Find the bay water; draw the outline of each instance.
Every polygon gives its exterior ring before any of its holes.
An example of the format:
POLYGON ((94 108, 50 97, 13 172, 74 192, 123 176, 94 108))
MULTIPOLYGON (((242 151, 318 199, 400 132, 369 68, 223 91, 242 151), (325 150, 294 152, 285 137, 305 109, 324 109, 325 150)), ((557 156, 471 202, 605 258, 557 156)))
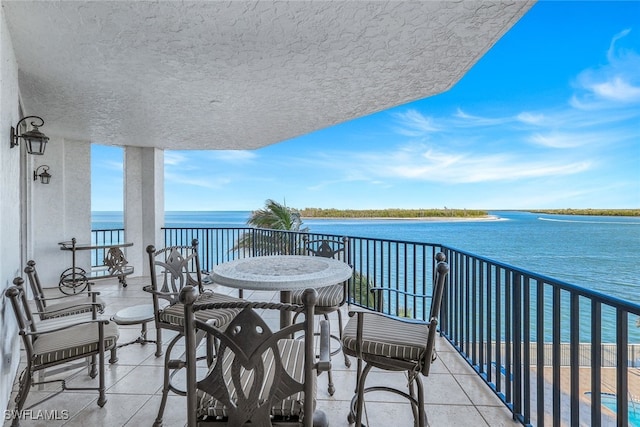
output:
MULTIPOLYGON (((640 218, 634 217, 553 215, 516 211, 491 211, 492 219, 467 221, 362 219, 305 219, 303 224, 310 232, 415 242, 442 244, 605 294, 640 304, 640 218)), ((173 212, 165 212, 165 227, 246 227, 251 211, 213 211, 173 212)), ((93 229, 123 228, 122 212, 94 212, 92 216, 93 229)), ((640 331, 632 330, 631 337, 636 338, 640 331)))
MULTIPOLYGON (((634 302, 640 303, 640 218, 632 217, 554 215, 510 211, 491 211, 492 220, 470 221, 347 219, 306 219, 303 223, 311 232, 406 241, 444 244, 517 267, 634 302)), ((165 227, 244 227, 251 214, 249 211, 200 211, 184 212, 170 211, 165 214, 165 227)), ((92 229, 123 228, 122 212, 92 212, 92 229)))

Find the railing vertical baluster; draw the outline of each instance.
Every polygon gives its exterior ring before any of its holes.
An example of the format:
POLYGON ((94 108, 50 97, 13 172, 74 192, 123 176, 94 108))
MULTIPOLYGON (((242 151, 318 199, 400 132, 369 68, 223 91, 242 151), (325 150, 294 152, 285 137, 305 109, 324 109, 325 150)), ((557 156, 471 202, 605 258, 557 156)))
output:
POLYGON ((580 329, 579 325, 580 319, 579 302, 579 298, 577 294, 571 294, 570 299, 570 378, 570 401, 571 423, 572 427, 577 427, 580 425, 579 394, 579 369, 580 365, 579 361, 580 341, 580 329))
POLYGON ((592 299, 591 308, 591 425, 595 426, 601 424, 601 410, 602 362, 601 339, 601 324, 602 310, 600 302, 592 299))
POLYGON ((628 355, 628 312, 616 309, 616 320, 617 338, 616 342, 618 350, 616 364, 617 368, 616 373, 616 402, 617 408, 616 413, 618 426, 628 426, 628 355))
POLYGON ((495 351, 495 355, 496 359, 495 366, 496 371, 495 380, 497 393, 503 392, 502 384, 503 384, 501 372, 502 370, 502 343, 503 339, 502 334, 502 295, 503 295, 501 283, 501 267, 496 266, 494 270, 495 296, 495 323, 496 333, 495 344, 496 342, 495 351))
POLYGON ((531 280, 528 276, 523 278, 523 301, 522 305, 523 315, 523 356, 522 360, 523 380, 523 395, 522 399, 523 405, 523 423, 528 426, 531 422, 531 335, 531 280))
POLYGON ((506 399, 511 402, 513 402, 513 388, 512 379, 513 367, 512 350, 513 339, 512 329, 513 325, 512 300, 512 283, 511 272, 506 269, 502 269, 505 276, 505 284, 504 288, 505 300, 504 314, 505 318, 505 370, 505 385, 506 399))
POLYGON ((513 363, 506 366, 513 366, 512 373, 513 381, 512 386, 513 390, 514 412, 517 414, 521 414, 523 410, 522 399, 522 326, 522 275, 517 273, 513 273, 512 285, 513 293, 512 309, 513 327, 513 363))
POLYGON ((553 302, 552 322, 553 326, 552 351, 552 380, 556 387, 553 387, 552 396, 552 418, 554 427, 560 427, 561 408, 560 403, 561 392, 559 387, 561 379, 560 373, 561 363, 561 344, 560 340, 561 314, 561 302, 560 297, 561 295, 560 288, 554 287, 552 300, 553 302))

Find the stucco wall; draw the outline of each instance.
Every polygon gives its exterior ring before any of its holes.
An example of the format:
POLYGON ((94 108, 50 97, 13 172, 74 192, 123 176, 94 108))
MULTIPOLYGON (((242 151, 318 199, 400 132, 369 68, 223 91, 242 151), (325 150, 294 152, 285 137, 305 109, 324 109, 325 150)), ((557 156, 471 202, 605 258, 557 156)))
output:
POLYGON ((4 411, 8 406, 12 384, 17 370, 19 358, 19 346, 15 319, 11 308, 4 296, 4 292, 10 285, 15 276, 20 275, 21 258, 20 223, 21 219, 20 198, 20 175, 21 147, 10 149, 10 127, 16 124, 19 119, 18 100, 19 96, 18 85, 18 71, 13 49, 6 23, 3 9, 0 7, 0 261, 0 410, 4 411))
MULTIPOLYGON (((61 251, 58 243, 76 237, 78 243, 90 243, 91 217, 90 143, 66 140, 49 134, 50 139, 44 156, 32 156, 36 162, 34 168, 42 164, 50 165, 51 182, 46 186, 37 181, 30 180, 31 202, 28 207, 30 218, 28 232, 30 244, 28 258, 35 260, 40 278, 45 286, 56 286, 61 272, 72 265, 71 252, 61 251)), ((78 266, 88 271, 90 267, 90 251, 78 251, 76 255, 78 266)))
MULTIPOLYGON (((27 260, 32 259, 36 261, 39 274, 45 285, 57 285, 60 272, 71 265, 71 253, 59 250, 58 242, 76 237, 80 243, 90 242, 91 213, 90 144, 86 142, 65 140, 46 131, 47 111, 30 111, 29 105, 23 105, 24 115, 37 115, 43 117, 45 124, 40 130, 50 137, 44 156, 27 155, 21 142, 19 147, 10 148, 10 128, 20 120, 18 66, 4 14, 4 8, 0 9, 0 278, 0 411, 13 406, 9 401, 12 386, 17 370, 20 354, 20 346, 13 310, 4 296, 4 291, 9 287, 16 276, 21 276, 27 260), (47 185, 33 180, 33 172, 39 165, 50 165, 51 183, 47 185)), ((86 269, 90 266, 89 251, 78 253, 78 265, 86 269)))

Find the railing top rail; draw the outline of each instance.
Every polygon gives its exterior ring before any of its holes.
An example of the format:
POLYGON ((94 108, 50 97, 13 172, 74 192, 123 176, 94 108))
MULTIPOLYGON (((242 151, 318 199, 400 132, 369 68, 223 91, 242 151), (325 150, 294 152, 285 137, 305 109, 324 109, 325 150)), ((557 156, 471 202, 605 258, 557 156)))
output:
POLYGON ((435 247, 442 247, 443 245, 439 243, 402 240, 387 239, 359 236, 340 234, 336 234, 321 232, 306 232, 285 230, 269 229, 250 227, 161 227, 162 230, 178 230, 182 229, 201 230, 205 230, 209 229, 216 230, 250 230, 274 232, 279 232, 287 234, 301 234, 316 235, 340 238, 345 237, 352 239, 357 239, 375 241, 382 241, 394 243, 404 244, 421 245, 435 247))

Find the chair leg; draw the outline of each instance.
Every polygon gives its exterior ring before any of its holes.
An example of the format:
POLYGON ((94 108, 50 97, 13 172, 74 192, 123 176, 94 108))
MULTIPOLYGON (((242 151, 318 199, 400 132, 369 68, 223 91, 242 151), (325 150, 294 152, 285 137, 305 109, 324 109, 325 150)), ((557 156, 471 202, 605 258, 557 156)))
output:
POLYGON ((19 389, 17 395, 15 399, 16 405, 16 411, 11 425, 14 427, 19 425, 20 417, 23 408, 31 386, 32 380, 32 374, 33 374, 30 370, 30 366, 27 366, 21 374, 19 389))
POLYGON ((163 423, 163 416, 167 401, 168 397, 168 394, 171 389, 171 371, 169 368, 169 363, 172 349, 182 336, 183 335, 177 335, 169 344, 165 355, 164 370, 164 378, 163 385, 161 402, 155 422, 153 423, 153 427, 162 427, 163 423))
POLYGON ((92 379, 96 377, 98 374, 96 366, 96 355, 91 355, 89 363, 88 374, 92 379))
POLYGON ((161 329, 156 322, 156 349, 155 356, 157 357, 161 357, 163 353, 162 348, 162 334, 161 329))
POLYGON ((355 415, 355 427, 362 427, 362 419, 364 408, 364 403, 365 381, 367 376, 372 366, 367 364, 360 375, 357 388, 356 406, 355 415))
MULTIPOLYGON (((104 358, 104 354, 102 351, 99 355, 98 367, 99 373, 98 371, 99 381, 99 397, 97 401, 98 407, 102 407, 106 404, 107 400, 105 394, 105 373, 104 358)), ((114 348, 116 346, 114 342, 114 348)))
MULTIPOLYGON (((342 345, 343 327, 343 323, 342 314, 340 310, 338 308, 337 312, 339 328, 339 336, 341 345, 342 345)), ((351 367, 351 363, 349 358, 346 353, 342 351, 344 358, 346 367, 349 368, 351 367)))

